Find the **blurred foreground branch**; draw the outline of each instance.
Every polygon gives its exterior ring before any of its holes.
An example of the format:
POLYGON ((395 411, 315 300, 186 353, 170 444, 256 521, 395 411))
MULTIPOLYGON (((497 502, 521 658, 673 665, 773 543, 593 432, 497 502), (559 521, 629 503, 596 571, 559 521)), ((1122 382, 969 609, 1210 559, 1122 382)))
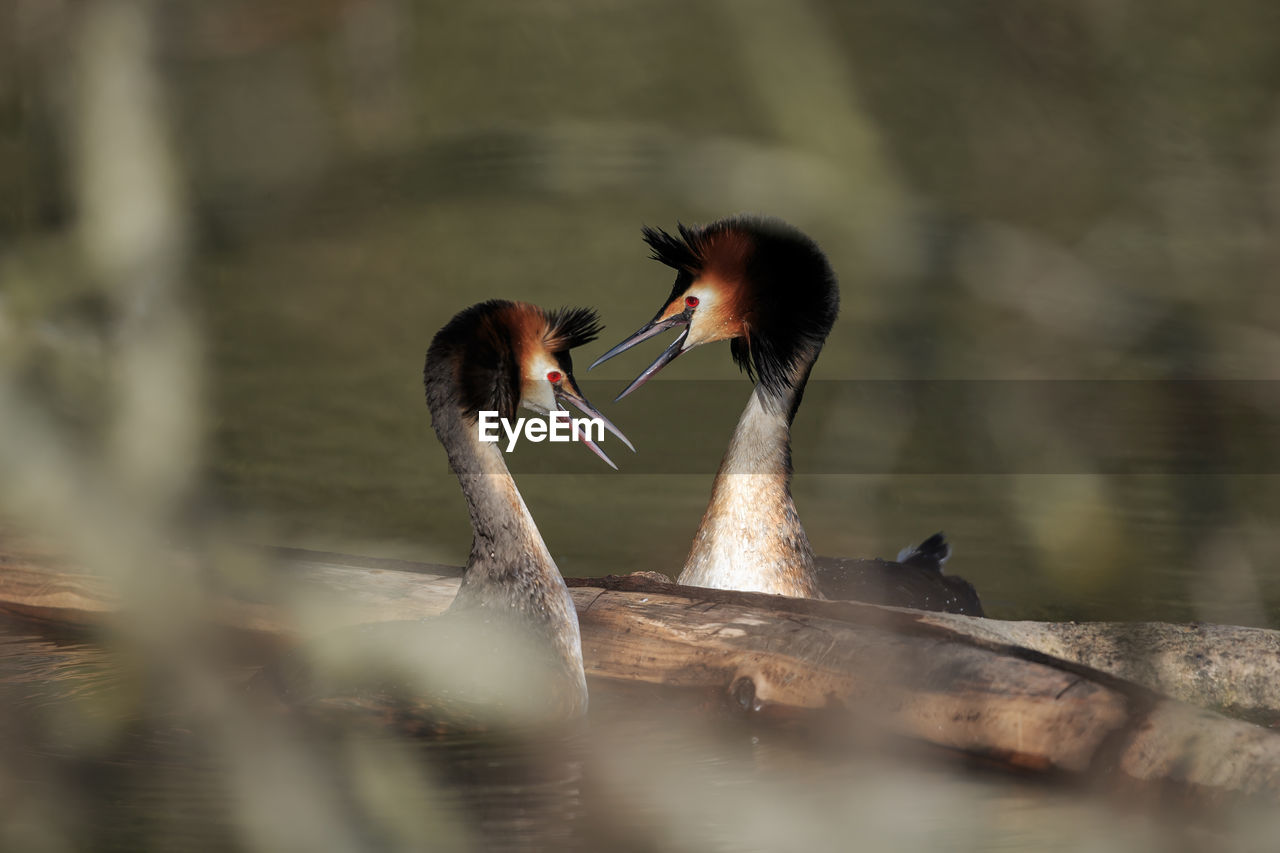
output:
MULTIPOLYGON (((335 805, 343 802, 317 770, 318 761, 298 735, 255 711, 217 675, 221 649, 209 640, 219 617, 206 613, 211 558, 172 561, 171 547, 194 539, 187 515, 200 467, 203 374, 200 337, 187 307, 188 222, 182 163, 171 141, 166 85, 158 65, 156 31, 161 5, 143 0, 106 0, 72 7, 67 15, 67 97, 62 106, 75 215, 64 237, 74 261, 52 267, 76 283, 57 286, 55 293, 77 293, 94 308, 84 326, 56 341, 68 361, 96 380, 91 390, 102 406, 77 398, 72 403, 83 431, 70 430, 50 399, 57 396, 47 383, 32 382, 22 368, 35 355, 20 350, 41 336, 28 333, 0 358, 0 502, 7 512, 56 541, 64 552, 111 586, 116 614, 107 642, 122 682, 143 688, 125 692, 107 727, 94 722, 93 703, 66 703, 60 740, 82 744, 103 747, 131 723, 181 711, 186 729, 223 762, 231 823, 243 848, 359 849, 355 819, 335 805), (306 816, 282 823, 283 812, 306 816)), ((56 850, 101 846, 91 808, 67 784, 41 789, 58 817, 38 827, 45 837, 70 839, 56 850)), ((37 849, 14 840, 31 829, 8 815, 0 820, 0 844, 7 849, 37 849)), ((130 849, 171 849, 175 846, 139 828, 124 846, 130 849)), ((35 290, 46 284, 34 276, 18 283, 35 290)), ((28 325, 39 330, 47 318, 31 316, 28 325)), ((56 300, 27 299, 56 311, 56 300)))
MULTIPOLYGON (((1280 682, 1280 633, 1258 629, 1164 625, 1008 623, 863 605, 685 588, 641 576, 571 580, 582 626, 585 664, 592 678, 709 690, 749 712, 848 726, 855 723, 1024 770, 1088 776, 1116 771, 1122 780, 1188 795, 1240 793, 1280 798, 1280 735, 1258 726, 1191 707, 1103 671, 1131 672, 1153 685, 1196 701, 1218 702, 1228 690, 1238 706, 1276 717, 1275 684, 1280 682), (1075 664, 1035 650, 1053 649, 1083 662, 1075 664), (1148 660, 1148 670, 1135 670, 1133 659, 1148 660)), ((328 626, 416 619, 443 611, 456 592, 457 575, 434 573, 429 565, 283 550, 284 583, 296 596, 300 588, 343 604, 324 621, 328 626)), ((0 608, 63 623, 97 623, 115 611, 112 589, 100 579, 66 572, 48 555, 9 540, 0 553, 0 608)), ((227 600, 220 611, 225 624, 261 635, 292 640, 305 632, 287 609, 227 600)))

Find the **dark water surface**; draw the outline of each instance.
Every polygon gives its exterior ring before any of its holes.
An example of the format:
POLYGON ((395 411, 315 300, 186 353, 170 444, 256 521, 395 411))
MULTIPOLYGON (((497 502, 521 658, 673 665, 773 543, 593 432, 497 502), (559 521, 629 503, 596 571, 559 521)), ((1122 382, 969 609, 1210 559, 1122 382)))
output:
MULTIPOLYGON (((1271 522, 1280 512, 1280 387, 1269 381, 1118 379, 1009 378, 1024 373, 1016 362, 989 373, 934 361, 922 375, 863 361, 858 341, 877 330, 849 305, 819 361, 794 429, 795 494, 801 517, 819 554, 887 557, 940 529, 956 549, 949 568, 974 582, 998 618, 1211 620, 1258 625, 1280 625, 1280 536, 1271 522)), ((612 282, 586 287, 534 268, 528 233, 565 214, 525 209, 532 222, 515 224, 511 207, 469 206, 466 224, 407 213, 362 236, 328 233, 326 243, 262 247, 229 256, 206 271, 214 395, 209 467, 214 493, 231 512, 257 526, 249 535, 262 541, 461 564, 471 541, 463 502, 429 425, 420 384, 421 357, 432 334, 452 313, 480 296, 518 297, 549 304, 597 303, 611 328, 577 358, 583 365, 649 316, 669 285, 662 269, 643 258, 630 213, 617 214, 612 248, 593 242, 590 254, 615 253, 626 274, 587 271, 573 277, 612 282), (438 286, 449 277, 436 250, 412 256, 421 269, 384 268, 383 253, 405 253, 405 247, 362 247, 372 237, 377 243, 416 239, 456 254, 459 241, 471 243, 476 254, 462 291, 438 286), (496 253, 484 245, 504 221, 524 236, 496 253)), ((626 354, 581 379, 585 393, 637 444, 635 456, 611 439, 604 444, 621 469, 615 474, 578 446, 525 443, 510 458, 518 484, 561 570, 577 577, 651 569, 677 575, 709 495, 711 479, 752 386, 731 364, 726 345, 709 346, 688 354, 638 393, 616 405, 608 401, 657 353, 626 354)))
MULTIPOLYGON (((1246 353, 1252 338, 1209 309, 1194 317, 1148 293, 1142 311, 1119 312, 1110 292, 1063 280, 1071 306, 1045 307, 1038 330, 955 268, 890 274, 875 270, 839 235, 847 221, 811 221, 842 279, 842 312, 816 367, 794 430, 795 496, 802 520, 819 554, 885 557, 942 529, 956 549, 949 568, 974 582, 998 618, 1205 620, 1280 626, 1280 465, 1280 397, 1270 361, 1246 353)), ((463 502, 429 425, 421 388, 422 357, 433 333, 458 310, 480 299, 503 296, 548 305, 594 304, 609 328, 575 357, 585 392, 637 445, 635 456, 610 439, 604 444, 621 469, 614 473, 579 447, 544 444, 519 447, 511 461, 521 490, 562 572, 580 577, 647 569, 677 575, 708 498, 714 471, 751 388, 720 343, 687 353, 639 392, 614 405, 610 401, 661 349, 641 346, 586 375, 584 366, 651 316, 671 286, 666 269, 645 258, 638 225, 711 218, 733 209, 662 205, 642 196, 601 199, 456 198, 426 204, 409 193, 343 218, 340 210, 368 199, 344 196, 210 257, 194 270, 209 338, 210 401, 207 468, 212 495, 260 541, 462 564, 470 539, 463 502)), ((1028 312, 1065 296, 1010 271, 995 270, 1028 312)), ((966 226, 956 226, 954 240, 981 240, 966 226)))

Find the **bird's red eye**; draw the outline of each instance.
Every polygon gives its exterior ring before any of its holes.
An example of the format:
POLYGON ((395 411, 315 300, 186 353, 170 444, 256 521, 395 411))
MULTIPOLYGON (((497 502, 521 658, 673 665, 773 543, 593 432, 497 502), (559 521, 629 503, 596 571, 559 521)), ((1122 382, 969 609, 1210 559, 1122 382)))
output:
POLYGON ((699 305, 700 301, 698 297, 690 295, 685 297, 685 304, 689 307, 695 307, 699 305))
POLYGON ((556 383, 560 382, 562 378, 562 374, 558 371, 553 370, 548 372, 546 377, 548 381, 552 383, 556 383))

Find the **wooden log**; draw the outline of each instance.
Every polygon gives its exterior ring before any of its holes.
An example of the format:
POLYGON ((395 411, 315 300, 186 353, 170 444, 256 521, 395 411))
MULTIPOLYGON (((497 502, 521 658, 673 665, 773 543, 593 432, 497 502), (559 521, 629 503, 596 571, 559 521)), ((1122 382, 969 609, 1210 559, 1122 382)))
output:
POLYGON ((1057 623, 956 618, 948 614, 924 613, 919 621, 957 631, 976 639, 1034 649, 1045 654, 1084 665, 1148 687, 1176 699, 1280 728, 1280 631, 1204 623, 1057 623))
MULTIPOLYGON (((1212 710, 1218 710, 1271 727, 1280 728, 1280 630, 1199 623, 1181 624, 1161 623, 1004 621, 937 612, 883 607, 856 602, 787 599, 750 593, 697 590, 696 595, 708 601, 753 601, 776 612, 811 615, 957 639, 996 649, 1022 648, 1094 669, 1144 686, 1158 693, 1212 710)), ((659 589, 653 583, 666 577, 648 573, 617 578, 567 578, 569 586, 609 586, 634 590, 659 589)), ((665 589, 686 589, 670 584, 665 589)))
MULTIPOLYGON (((592 679, 716 690, 751 712, 848 716, 904 737, 1027 770, 1082 775, 1114 770, 1123 778, 1191 792, 1242 792, 1280 800, 1280 733, 1169 700, 1147 688, 1091 668, 1007 642, 1011 637, 981 620, 843 602, 809 601, 754 594, 684 588, 647 576, 570 580, 581 623, 585 664, 592 679)), ((459 581, 418 564, 276 550, 291 595, 321 595, 343 604, 342 617, 330 625, 422 617, 445 609, 459 581)), ((0 553, 0 607, 38 618, 74 624, 108 621, 119 606, 102 580, 38 566, 43 558, 8 549, 0 553)), ((268 603, 225 599, 212 608, 217 618, 237 628, 277 636, 291 636, 300 630, 286 610, 268 603)))
MULTIPOLYGON (((955 636, 996 647, 1021 647, 1109 673, 1173 698, 1273 726, 1280 725, 1280 631, 1213 624, 1036 622, 980 619, 943 613, 901 610, 857 603, 780 598, 749 593, 683 589, 703 601, 751 602, 775 612, 812 615, 873 625, 895 620, 899 631, 936 629, 944 636, 955 636)), ((292 566, 298 581, 316 589, 337 592, 347 602, 362 609, 348 617, 353 621, 389 620, 442 611, 455 596, 460 570, 456 567, 292 549, 272 549, 283 565, 292 566)), ((581 611, 588 598, 578 591, 606 587, 641 592, 682 590, 657 572, 614 578, 567 578, 581 611)))
MULTIPOLYGON (((849 602, 788 600, 743 593, 700 590, 695 593, 706 602, 754 600, 776 612, 817 615, 839 620, 876 624, 898 611, 919 630, 932 627, 983 643, 1026 648, 1115 675, 1177 699, 1275 726, 1280 719, 1280 631, 1208 624, 1126 623, 1056 623, 978 619, 948 614, 901 611, 849 602)), ((289 576, 291 583, 344 604, 334 615, 336 625, 414 618, 441 612, 455 596, 460 571, 457 567, 284 548, 266 550, 289 576)), ((108 588, 100 579, 72 572, 54 555, 19 543, 0 544, 0 607, 33 618, 65 624, 92 624, 113 612, 108 588)), ((295 629, 274 610, 241 599, 224 606, 223 621, 239 629, 285 635, 295 629)), ((680 589, 656 573, 617 579, 569 578, 574 589, 589 590, 607 586, 639 592, 680 589)), ((590 593, 575 592, 581 610, 590 599, 590 593)))

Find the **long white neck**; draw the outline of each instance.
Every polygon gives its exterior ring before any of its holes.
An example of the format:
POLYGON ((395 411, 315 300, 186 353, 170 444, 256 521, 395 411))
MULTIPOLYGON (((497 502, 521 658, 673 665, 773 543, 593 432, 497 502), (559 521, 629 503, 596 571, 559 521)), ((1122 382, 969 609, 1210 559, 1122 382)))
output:
POLYGON ((787 397, 781 400, 757 386, 738 422, 714 482, 712 496, 678 582, 701 587, 755 591, 799 597, 821 597, 813 567, 813 552, 797 514, 790 490, 790 423, 793 402, 803 387, 803 378, 787 397))
POLYGON ((534 573, 559 580, 560 574, 512 477, 496 443, 479 441, 477 430, 460 417, 451 427, 451 440, 446 443, 451 468, 457 477, 466 500, 473 533, 473 542, 464 577, 469 582, 506 580, 512 572, 534 573))
POLYGON ((572 712, 586 709, 586 689, 578 621, 571 596, 495 443, 480 442, 475 426, 463 418, 450 399, 443 405, 432 405, 432 424, 447 451, 450 465, 456 475, 467 501, 474 539, 458 594, 450 611, 481 610, 483 618, 516 619, 551 650, 566 678, 561 699, 572 712))

